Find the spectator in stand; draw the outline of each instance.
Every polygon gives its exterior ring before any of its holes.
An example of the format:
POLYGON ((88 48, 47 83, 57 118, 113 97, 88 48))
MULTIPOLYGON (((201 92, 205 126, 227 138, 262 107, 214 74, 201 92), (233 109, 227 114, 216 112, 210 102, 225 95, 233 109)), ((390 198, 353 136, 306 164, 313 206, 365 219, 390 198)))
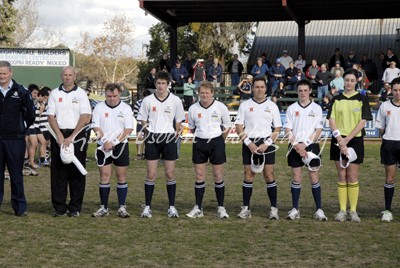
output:
POLYGON ((238 84, 237 89, 239 93, 240 97, 240 102, 249 99, 253 96, 252 91, 252 85, 251 80, 252 82, 252 77, 249 75, 245 78, 238 84))
POLYGON ((171 72, 171 80, 172 86, 173 88, 177 86, 183 86, 188 76, 188 72, 186 68, 183 66, 179 60, 176 60, 175 65, 172 69, 171 72))
POLYGON ((340 71, 340 76, 343 77, 344 71, 343 67, 341 65, 341 61, 336 61, 335 65, 330 69, 332 70, 330 70, 333 75, 337 74, 336 73, 336 71, 340 71))
POLYGON ((261 77, 265 76, 266 77, 269 70, 268 66, 264 63, 262 62, 262 58, 260 57, 257 58, 257 62, 253 67, 251 73, 252 74, 254 78, 261 77))
POLYGON ((282 56, 279 58, 282 66, 286 69, 289 68, 289 63, 294 60, 293 59, 289 54, 288 56, 288 51, 286 49, 282 51, 282 56))
POLYGON ((119 83, 120 87, 121 87, 122 91, 120 94, 120 100, 129 105, 130 107, 132 99, 131 94, 131 92, 127 89, 123 83, 119 83))
POLYGON ((209 66, 210 68, 212 64, 213 66, 214 60, 214 55, 210 53, 208 56, 208 59, 204 62, 204 66, 206 71, 207 78, 208 80, 208 74, 209 66))
MULTIPOLYGON (((384 58, 385 58, 385 54, 384 53, 380 53, 379 56, 379 61, 381 64, 377 64, 377 69, 378 81, 381 81, 383 76, 383 74, 386 68, 383 68, 383 63, 382 65, 384 58)), ((378 85, 381 87, 384 85, 382 84, 378 85)))
POLYGON ((334 75, 331 73, 327 71, 327 64, 325 63, 323 64, 321 64, 321 68, 319 72, 317 72, 315 79, 317 82, 318 88, 317 86, 318 92, 317 98, 321 99, 329 93, 329 86, 330 82, 334 79, 334 75))
MULTIPOLYGON (((358 75, 356 87, 356 90, 361 91, 365 89, 366 80, 366 76, 364 70, 362 70, 362 68, 360 64, 354 64, 353 67, 353 69, 357 71, 358 75)), ((361 93, 364 94, 365 96, 365 93, 361 93)))
POLYGON ((160 70, 163 70, 168 72, 169 74, 171 71, 171 67, 169 61, 169 55, 166 53, 164 53, 161 60, 160 61, 160 67, 159 65, 160 70))
POLYGON ((242 74, 244 67, 243 69, 243 65, 238 59, 238 54, 234 54, 233 59, 228 65, 228 72, 230 73, 231 77, 231 86, 236 86, 239 84, 240 78, 242 74))
POLYGON ((192 77, 193 75, 193 71, 195 70, 193 70, 195 63, 196 65, 196 60, 192 58, 192 53, 188 53, 187 58, 184 62, 183 65, 187 70, 188 72, 188 77, 192 77))
POLYGON ((321 107, 323 111, 328 111, 330 107, 331 95, 329 94, 325 96, 323 97, 325 98, 323 98, 321 107))
POLYGON ((266 53, 262 53, 261 57, 262 59, 262 63, 267 65, 269 69, 270 67, 271 69, 272 64, 271 63, 266 57, 266 53))
POLYGON ((304 69, 306 65, 306 62, 303 58, 302 54, 298 54, 298 57, 294 64, 296 68, 303 70, 301 71, 304 72, 304 69))
POLYGON ((292 77, 291 81, 293 89, 293 90, 297 90, 297 82, 301 81, 302 80, 306 79, 306 77, 304 73, 303 73, 301 69, 297 69, 297 74, 293 77, 292 77))
POLYGON ((331 91, 331 95, 333 96, 337 94, 342 92, 344 89, 344 81, 342 75, 341 77, 341 72, 340 70, 336 70, 335 77, 330 83, 331 91))
POLYGON ((189 108, 193 103, 194 95, 194 91, 196 87, 192 82, 193 82, 191 77, 188 77, 188 81, 184 84, 183 94, 185 106, 186 110, 189 110, 189 108))
POLYGON ((311 66, 308 67, 306 73, 307 80, 308 78, 312 84, 313 90, 317 88, 317 81, 315 79, 317 72, 320 71, 320 67, 317 65, 317 61, 316 59, 312 59, 311 66))
POLYGON ((346 72, 348 69, 352 69, 354 64, 357 64, 359 62, 355 55, 354 51, 352 50, 350 50, 348 54, 348 56, 345 61, 345 65, 346 65, 344 69, 345 69, 346 72))
POLYGON ((389 68, 386 68, 383 74, 383 75, 382 79, 383 83, 391 83, 393 79, 399 77, 400 73, 400 69, 396 67, 396 62, 394 61, 392 61, 389 66, 389 68))
POLYGON ((392 61, 394 61, 398 66, 399 61, 397 57, 394 53, 392 48, 387 48, 387 53, 382 61, 382 67, 383 71, 388 68, 389 68, 392 61))
POLYGON ((278 101, 278 99, 276 95, 272 95, 271 97, 271 101, 275 103, 277 106, 280 112, 283 112, 284 111, 282 107, 282 103, 278 101))
POLYGON ((387 98, 392 96, 391 85, 388 83, 384 83, 384 87, 383 87, 378 95, 379 99, 380 102, 384 102, 388 100, 389 99, 387 98))
POLYGON ((199 83, 206 80, 206 70, 204 66, 204 60, 202 59, 198 59, 196 62, 196 63, 193 68, 193 77, 192 77, 196 88, 197 90, 199 83))
MULTIPOLYGON (((336 48, 335 51, 334 55, 331 58, 329 62, 329 68, 331 69, 336 66, 337 62, 339 61, 340 66, 343 68, 345 68, 346 67, 345 62, 345 60, 342 54, 341 53, 340 48, 336 48)), ((342 74, 343 75, 344 71, 342 74)))
POLYGON ((294 85, 292 81, 292 78, 297 75, 298 71, 298 69, 295 65, 293 61, 292 60, 289 64, 289 69, 288 67, 285 71, 286 82, 288 91, 289 90, 293 90, 294 89, 294 85))
POLYGON ((376 64, 370 59, 368 57, 366 53, 365 52, 362 56, 360 63, 363 69, 364 70, 369 81, 372 81, 377 79, 377 71, 376 64))
POLYGON ((152 68, 148 74, 146 76, 146 89, 151 89, 155 90, 155 83, 154 85, 155 80, 156 68, 152 68))
POLYGON ((277 59, 276 60, 275 65, 272 66, 269 72, 270 81, 272 82, 272 88, 273 94, 278 96, 278 94, 282 93, 284 85, 285 77, 285 68, 281 63, 281 59, 279 58, 277 59))
POLYGON ((213 83, 214 88, 219 87, 220 87, 222 80, 222 68, 217 58, 215 58, 213 64, 209 67, 208 72, 208 81, 209 81, 213 83))
POLYGON ((136 130, 136 141, 137 155, 135 159, 133 160, 144 160, 145 158, 145 153, 144 149, 145 143, 142 141, 144 137, 143 126, 141 121, 136 119, 138 115, 140 108, 140 107, 144 98, 152 94, 150 90, 145 90, 143 93, 143 98, 139 99, 135 104, 133 110, 133 115, 137 121, 136 130))

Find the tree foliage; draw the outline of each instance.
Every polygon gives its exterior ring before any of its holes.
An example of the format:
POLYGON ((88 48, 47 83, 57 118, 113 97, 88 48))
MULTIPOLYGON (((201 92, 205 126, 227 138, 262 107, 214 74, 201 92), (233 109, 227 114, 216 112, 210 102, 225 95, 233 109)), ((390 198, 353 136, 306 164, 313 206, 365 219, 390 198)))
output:
POLYGON ((77 67, 81 69, 80 76, 92 80, 94 85, 101 87, 108 82, 124 82, 129 89, 136 80, 137 68, 137 64, 131 55, 131 46, 133 42, 133 38, 134 26, 133 21, 123 14, 117 14, 105 22, 101 33, 95 37, 91 37, 89 32, 82 33, 82 41, 77 46, 77 50, 80 54, 77 58, 77 67))
MULTIPOLYGON (((221 63, 224 64, 225 59, 229 59, 235 48, 242 51, 248 47, 248 36, 251 32, 252 22, 239 23, 192 23, 185 26, 179 27, 177 32, 178 38, 178 59, 184 60, 190 51, 194 58, 204 58, 210 53, 219 58, 221 63)), ((143 79, 152 67, 158 68, 158 64, 161 59, 163 54, 169 52, 169 32, 168 25, 162 23, 158 23, 150 28, 149 31, 151 38, 149 45, 147 45, 147 52, 148 62, 140 65, 139 79, 143 79)))
POLYGON ((14 6, 17 12, 16 17, 16 25, 15 30, 13 34, 13 40, 16 47, 26 46, 29 41, 30 43, 30 38, 37 29, 39 25, 38 0, 15 0, 14 6))
POLYGON ((0 8, 0 45, 3 46, 12 46, 13 44, 13 40, 12 35, 16 28, 16 24, 17 12, 13 5, 14 0, 0 0, 1 3, 0 8))

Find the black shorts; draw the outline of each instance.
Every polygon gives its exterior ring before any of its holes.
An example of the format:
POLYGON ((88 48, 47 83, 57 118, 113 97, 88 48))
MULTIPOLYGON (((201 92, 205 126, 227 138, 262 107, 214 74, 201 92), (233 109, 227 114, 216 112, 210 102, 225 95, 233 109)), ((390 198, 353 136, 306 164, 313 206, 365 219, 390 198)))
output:
POLYGON ((26 130, 26 135, 28 136, 32 135, 36 135, 37 133, 36 132, 36 128, 29 128, 27 129, 26 130))
MULTIPOLYGON (((104 166, 108 165, 113 163, 116 166, 122 167, 129 166, 129 143, 121 143, 117 145, 116 145, 113 151, 111 156, 106 159, 105 162, 104 166)), ((97 154, 98 150, 96 150, 97 154)))
POLYGON ((145 140, 145 150, 146 160, 155 160, 160 159, 173 161, 178 158, 177 151, 177 142, 178 138, 176 138, 175 133, 149 133, 145 140))
POLYGON ((195 138, 192 148, 192 160, 194 164, 200 164, 207 163, 210 159, 210 163, 214 165, 218 165, 222 164, 226 162, 225 143, 224 137, 220 136, 212 139, 205 139, 195 138))
POLYGON ((380 150, 381 160, 381 164, 388 165, 393 165, 397 163, 400 163, 400 141, 396 141, 388 140, 383 139, 382 142, 380 150))
POLYGON ((139 132, 143 129, 143 125, 141 124, 137 124, 136 126, 136 130, 137 136, 139 132))
MULTIPOLYGON (((304 164, 300 155, 293 149, 291 145, 289 145, 289 149, 292 149, 291 150, 287 157, 288 166, 295 168, 304 166, 304 164)), ((307 152, 311 152, 310 151, 319 156, 320 150, 319 144, 315 143, 312 144, 310 144, 306 149, 307 152)), ((321 155, 320 158, 322 158, 321 155)))
MULTIPOLYGON (((269 146, 265 153, 265 164, 269 164, 270 165, 275 164, 275 150, 276 150, 274 146, 269 146)), ((248 147, 243 142, 242 147, 242 151, 243 165, 251 165, 251 158, 252 154, 248 147)), ((266 139, 259 139, 254 143, 258 146, 265 142, 264 141, 268 139, 269 138, 264 138, 266 139)), ((262 158, 262 155, 260 155, 259 158, 262 158)), ((254 139, 250 139, 253 141, 254 141, 254 139)))
MULTIPOLYGON (((364 142, 363 137, 353 137, 355 138, 351 139, 347 145, 347 147, 352 147, 355 151, 357 155, 357 159, 351 163, 358 164, 359 164, 363 163, 364 155, 364 142)), ((337 142, 336 138, 332 137, 331 141, 330 152, 330 160, 339 161, 340 159, 340 150, 338 146, 336 146, 337 142)), ((346 156, 342 156, 343 159, 346 156)), ((343 138, 345 137, 344 135, 343 138)))
POLYGON ((51 136, 50 132, 48 131, 42 131, 43 137, 44 135, 45 140, 50 140, 51 136))

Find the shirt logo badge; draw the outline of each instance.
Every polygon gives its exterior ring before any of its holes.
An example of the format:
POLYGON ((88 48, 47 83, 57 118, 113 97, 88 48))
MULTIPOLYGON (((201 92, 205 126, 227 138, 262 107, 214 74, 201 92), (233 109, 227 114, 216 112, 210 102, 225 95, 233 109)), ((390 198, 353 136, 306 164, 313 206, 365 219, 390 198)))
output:
POLYGON ((62 103, 61 102, 63 101, 63 98, 61 97, 59 97, 58 102, 62 103))
POLYGON ((300 112, 299 111, 295 111, 295 117, 299 117, 300 116, 300 112))
POLYGON ((104 114, 107 119, 109 117, 109 113, 108 112, 104 112, 106 113, 104 114))
POLYGON ((202 118, 202 114, 200 113, 198 113, 198 118, 202 118))
POLYGON ((153 112, 157 111, 155 106, 153 106, 152 109, 153 112))
POLYGON ((386 112, 387 116, 390 116, 391 115, 391 111, 390 110, 386 112))
POLYGON ((253 112, 254 111, 253 107, 250 107, 250 112, 253 112))

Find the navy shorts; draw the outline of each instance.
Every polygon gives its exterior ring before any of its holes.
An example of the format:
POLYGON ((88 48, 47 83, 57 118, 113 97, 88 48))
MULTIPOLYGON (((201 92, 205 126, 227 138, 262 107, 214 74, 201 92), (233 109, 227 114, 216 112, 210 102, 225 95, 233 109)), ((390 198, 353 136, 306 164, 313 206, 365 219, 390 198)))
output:
POLYGON ((32 135, 36 135, 37 133, 36 132, 36 128, 29 128, 27 129, 26 130, 26 135, 28 136, 32 135))
POLYGON ((225 143, 224 137, 220 136, 212 139, 205 139, 195 138, 192 147, 192 160, 194 164, 200 164, 207 163, 210 159, 210 163, 214 165, 218 165, 222 164, 226 162, 225 143))
POLYGON ((178 138, 175 135, 175 133, 149 133, 145 140, 145 150, 146 160, 155 160, 160 159, 173 161, 178 158, 177 149, 177 142, 178 138))
MULTIPOLYGON (((305 166, 300 155, 293 149, 292 149, 288 155, 287 158, 288 166, 292 167, 293 168, 305 166)), ((319 144, 315 143, 312 144, 310 144, 306 149, 307 152, 311 152, 310 151, 319 156, 320 150, 319 144)), ((289 144, 289 149, 292 148, 291 144, 290 146, 289 144)), ((320 158, 322 158, 321 155, 320 158)))
MULTIPOLYGON (((275 164, 275 147, 273 146, 269 146, 266 151, 265 154, 265 164, 269 164, 270 165, 275 164)), ((251 165, 251 159, 252 153, 248 147, 243 142, 242 147, 242 151, 243 165, 251 165)), ((263 141, 269 139, 267 138, 263 139, 259 139, 254 143, 258 146, 265 142, 263 141)), ((262 155, 257 156, 261 159, 262 157, 262 155)), ((255 161, 257 158, 258 157, 255 157, 255 161)), ((250 139, 253 141, 254 141, 254 139, 250 139)))
MULTIPOLYGON (((353 137, 355 138, 351 139, 347 145, 347 147, 352 147, 355 151, 357 155, 357 159, 351 163, 358 164, 359 164, 363 163, 364 155, 364 142, 363 137, 353 137)), ((336 146, 337 142, 336 138, 332 137, 331 141, 330 152, 330 160, 339 161, 340 159, 340 150, 338 146, 336 146)), ((343 159, 346 156, 342 156, 343 159)), ((344 135, 343 138, 345 137, 344 135)))
POLYGON ((393 165, 397 163, 400 163, 400 141, 396 141, 388 140, 383 139, 382 142, 380 150, 381 160, 381 164, 388 165, 393 165))
MULTIPOLYGON (((106 159, 105 162, 104 166, 108 165, 113 163, 116 166, 122 167, 129 166, 129 143, 121 143, 117 145, 116 145, 113 151, 111 156, 106 159)), ((98 152, 96 149, 96 153, 98 152)))

